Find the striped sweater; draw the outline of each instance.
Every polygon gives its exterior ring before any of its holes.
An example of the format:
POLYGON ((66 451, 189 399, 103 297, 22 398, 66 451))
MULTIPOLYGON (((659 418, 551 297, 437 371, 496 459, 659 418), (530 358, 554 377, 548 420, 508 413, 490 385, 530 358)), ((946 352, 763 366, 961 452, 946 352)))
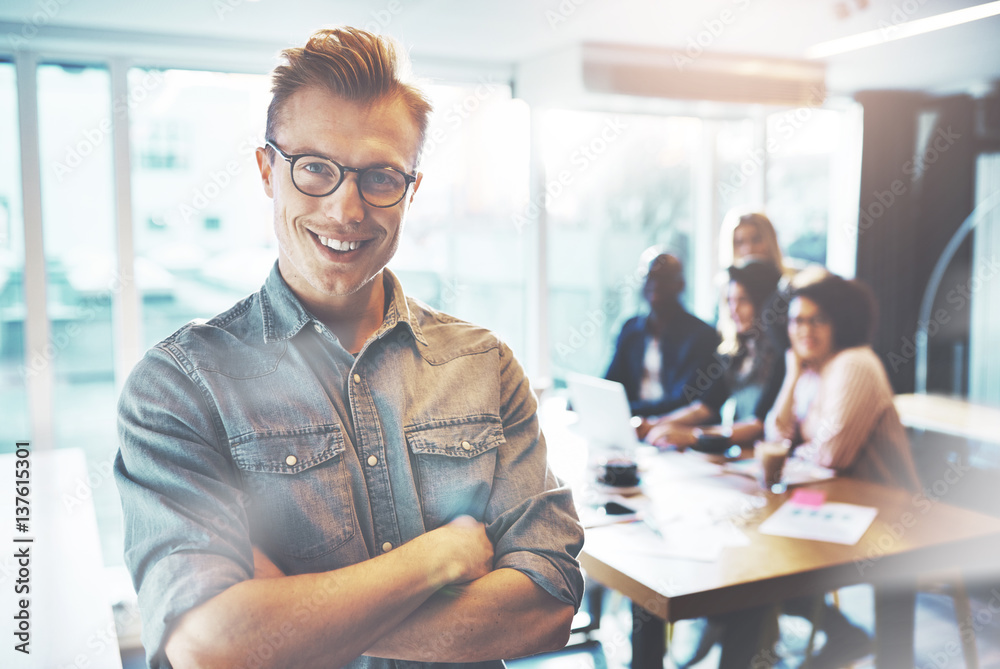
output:
MULTIPOLYGON (((804 370, 795 388, 794 403, 803 442, 796 450, 796 455, 837 470, 839 474, 918 491, 919 482, 911 454, 909 441, 893 404, 893 392, 882 364, 869 346, 843 349, 827 362, 819 372, 804 370)), ((773 429, 773 416, 769 416, 768 427, 773 429)))

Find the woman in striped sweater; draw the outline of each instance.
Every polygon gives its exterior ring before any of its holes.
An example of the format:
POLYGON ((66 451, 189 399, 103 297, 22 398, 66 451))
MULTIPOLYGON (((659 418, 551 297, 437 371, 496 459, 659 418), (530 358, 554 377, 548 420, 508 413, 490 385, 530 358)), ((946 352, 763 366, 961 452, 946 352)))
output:
MULTIPOLYGON (((793 290, 789 308, 788 332, 791 346, 786 353, 785 380, 764 426, 769 439, 790 439, 796 446, 793 454, 833 469, 840 474, 916 491, 920 488, 907 437, 893 403, 893 392, 881 361, 868 344, 873 333, 876 316, 875 298, 865 284, 831 275, 793 290)), ((828 640, 810 665, 816 669, 844 666, 870 652, 871 641, 866 632, 849 621, 837 607, 826 606, 821 621, 828 640)), ((807 597, 786 601, 783 608, 786 614, 808 617, 815 600, 807 597)))
POLYGON ((875 324, 875 302, 870 290, 864 284, 828 274, 822 279, 794 290, 790 304, 788 331, 791 345, 786 354, 786 369, 784 382, 765 425, 768 438, 789 439, 796 445, 794 454, 835 470, 840 474, 917 491, 918 480, 906 434, 893 404, 893 392, 881 362, 868 344, 875 324))

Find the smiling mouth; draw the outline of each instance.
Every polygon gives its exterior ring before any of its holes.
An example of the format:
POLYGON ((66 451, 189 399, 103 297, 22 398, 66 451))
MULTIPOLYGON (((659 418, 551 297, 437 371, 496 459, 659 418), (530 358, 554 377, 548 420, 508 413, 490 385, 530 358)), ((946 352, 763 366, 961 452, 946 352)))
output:
POLYGON ((357 249, 367 242, 363 240, 357 240, 353 241, 341 240, 330 238, 320 235, 315 235, 319 242, 324 246, 334 251, 342 253, 352 251, 357 249))

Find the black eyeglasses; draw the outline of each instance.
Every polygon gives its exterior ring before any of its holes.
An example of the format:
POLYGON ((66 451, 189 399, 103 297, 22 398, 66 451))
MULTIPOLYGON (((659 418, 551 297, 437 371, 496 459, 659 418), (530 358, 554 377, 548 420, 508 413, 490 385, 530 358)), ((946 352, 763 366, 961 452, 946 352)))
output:
POLYGON ((404 197, 409 185, 416 180, 416 176, 388 166, 363 168, 347 167, 322 156, 307 154, 288 155, 271 140, 267 140, 266 144, 289 162, 292 182, 296 189, 306 195, 313 197, 325 197, 336 191, 343 182, 348 172, 357 173, 357 186, 360 197, 366 204, 380 208, 387 208, 398 204, 404 197))
POLYGON ((807 326, 814 328, 825 326, 831 323, 830 319, 824 315, 819 314, 809 317, 797 317, 789 319, 789 325, 796 328, 803 328, 807 326))

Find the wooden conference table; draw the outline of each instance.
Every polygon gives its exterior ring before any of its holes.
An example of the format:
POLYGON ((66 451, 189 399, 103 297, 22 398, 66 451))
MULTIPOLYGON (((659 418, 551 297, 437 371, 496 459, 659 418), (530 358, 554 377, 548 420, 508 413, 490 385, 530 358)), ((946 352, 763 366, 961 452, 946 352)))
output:
MULTIPOLYGON (((781 602, 795 596, 820 594, 858 583, 871 583, 875 589, 877 667, 913 667, 915 586, 917 577, 947 568, 961 568, 966 575, 1000 575, 1000 520, 911 493, 851 479, 841 478, 800 486, 825 493, 826 502, 849 502, 878 509, 877 517, 856 546, 759 534, 756 528, 791 495, 791 491, 778 495, 760 493, 755 482, 743 475, 726 473, 697 453, 670 453, 649 455, 644 462, 643 493, 656 501, 657 508, 722 507, 735 521, 749 541, 743 546, 726 546, 713 562, 657 555, 634 550, 635 524, 614 524, 588 529, 581 561, 590 578, 627 596, 633 603, 634 625, 632 643, 634 669, 662 669, 665 650, 664 623, 781 602), (756 498, 759 508, 733 502, 756 498)), ((600 497, 585 486, 580 500, 594 502, 600 497)))

